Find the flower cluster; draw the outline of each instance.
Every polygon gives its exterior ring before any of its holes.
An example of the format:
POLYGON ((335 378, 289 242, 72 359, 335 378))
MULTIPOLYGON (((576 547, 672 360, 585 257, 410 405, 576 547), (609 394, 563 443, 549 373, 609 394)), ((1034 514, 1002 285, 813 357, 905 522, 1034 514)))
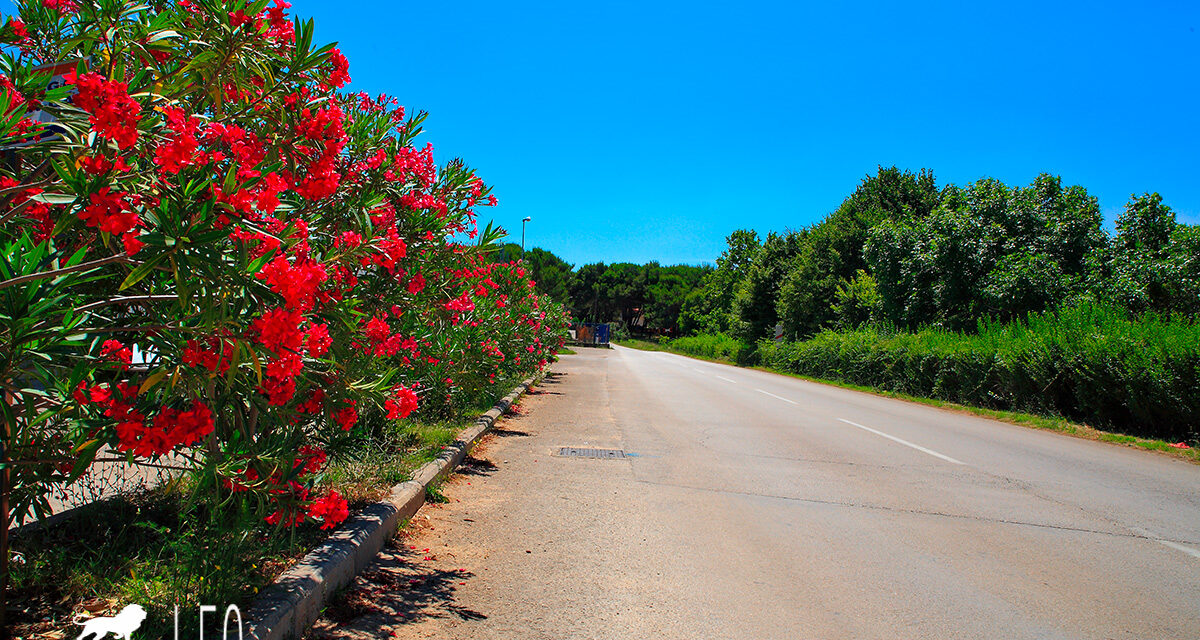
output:
POLYGON ((78 92, 74 100, 75 105, 91 114, 90 121, 97 133, 114 141, 120 150, 125 150, 133 146, 138 140, 138 127, 141 111, 141 105, 129 95, 127 83, 107 79, 95 72, 90 72, 80 76, 73 74, 68 74, 65 79, 67 83, 76 85, 78 92))

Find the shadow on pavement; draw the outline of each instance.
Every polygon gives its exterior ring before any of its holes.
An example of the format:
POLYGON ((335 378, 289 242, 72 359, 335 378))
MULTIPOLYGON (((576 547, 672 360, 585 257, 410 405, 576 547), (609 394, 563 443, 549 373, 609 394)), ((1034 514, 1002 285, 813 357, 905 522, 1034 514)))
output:
POLYGON ((458 474, 478 476, 488 476, 495 472, 498 468, 495 464, 488 460, 467 456, 455 472, 458 474))
POLYGON ((341 594, 325 608, 325 615, 305 637, 311 640, 357 638, 386 638, 399 626, 431 618, 456 617, 465 620, 480 620, 488 618, 486 614, 461 606, 455 602, 455 590, 475 574, 463 569, 439 570, 430 566, 437 559, 427 551, 408 547, 396 548, 401 543, 394 541, 379 557, 376 565, 356 579, 352 587, 341 594))

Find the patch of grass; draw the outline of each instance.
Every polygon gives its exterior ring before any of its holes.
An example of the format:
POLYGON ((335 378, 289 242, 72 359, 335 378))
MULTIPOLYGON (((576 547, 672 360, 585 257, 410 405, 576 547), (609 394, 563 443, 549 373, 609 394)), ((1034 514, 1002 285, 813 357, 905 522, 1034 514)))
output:
POLYGON ((440 478, 431 483, 425 488, 426 500, 428 502, 440 504, 448 503, 449 500, 442 491, 442 482, 440 478))
POLYGON ((353 506, 379 499, 394 485, 409 479, 414 471, 426 463, 438 457, 445 446, 453 442, 458 432, 467 425, 458 421, 440 421, 429 423, 413 423, 400 428, 385 424, 380 432, 362 440, 358 446, 331 459, 322 479, 322 485, 337 489, 353 506))
POLYGON ((577 352, 569 348, 564 347, 559 349, 558 355, 575 355, 577 352))
POLYGON ((630 348, 646 351, 671 351, 665 344, 640 339, 628 338, 627 339, 613 340, 613 344, 630 348))

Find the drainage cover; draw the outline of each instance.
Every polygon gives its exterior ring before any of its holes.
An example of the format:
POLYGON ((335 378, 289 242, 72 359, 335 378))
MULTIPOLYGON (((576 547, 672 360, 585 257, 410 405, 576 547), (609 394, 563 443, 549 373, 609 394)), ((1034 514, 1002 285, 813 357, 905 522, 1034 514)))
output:
POLYGON ((600 449, 590 448, 562 447, 559 450, 557 455, 565 457, 589 458, 598 459, 625 459, 628 455, 622 450, 600 449))

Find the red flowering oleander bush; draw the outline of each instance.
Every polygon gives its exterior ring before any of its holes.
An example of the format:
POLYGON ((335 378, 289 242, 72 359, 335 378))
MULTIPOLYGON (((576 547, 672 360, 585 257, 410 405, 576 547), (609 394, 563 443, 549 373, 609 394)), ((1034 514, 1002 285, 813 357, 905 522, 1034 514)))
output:
POLYGON ((542 368, 562 344, 566 323, 563 309, 536 293, 520 264, 491 264, 486 256, 502 231, 476 227, 476 207, 495 204, 489 188, 460 160, 436 166, 430 144, 416 144, 425 113, 409 114, 394 99, 338 91, 350 80, 348 62, 335 47, 313 45, 313 23, 287 17, 288 2, 231 0, 125 1, 25 0, 0 28, 0 148, 0 334, 0 378, 11 513, 18 521, 48 512, 47 491, 78 478, 102 451, 119 452, 129 463, 183 466, 218 500, 252 504, 268 522, 289 526, 311 518, 330 528, 348 516, 344 498, 316 488, 326 461, 352 440, 366 412, 386 420, 455 415, 483 390, 542 368))

